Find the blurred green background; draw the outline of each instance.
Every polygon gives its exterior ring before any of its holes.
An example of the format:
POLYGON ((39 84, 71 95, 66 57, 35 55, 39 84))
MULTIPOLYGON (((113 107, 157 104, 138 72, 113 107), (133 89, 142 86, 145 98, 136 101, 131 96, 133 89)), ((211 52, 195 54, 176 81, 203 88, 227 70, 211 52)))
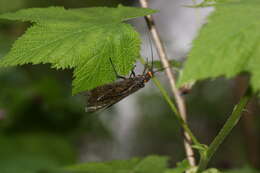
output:
MULTIPOLYGON (((167 155, 171 157, 171 166, 185 157, 183 148, 181 130, 169 108, 156 89, 151 89, 138 95, 137 103, 141 108, 139 114, 138 123, 134 126, 135 136, 131 138, 134 142, 123 144, 130 146, 131 152, 119 156, 111 153, 103 154, 113 147, 121 145, 110 145, 114 140, 113 131, 106 126, 106 122, 114 121, 117 112, 115 107, 105 113, 105 121, 99 117, 103 115, 91 115, 84 112, 84 95, 71 96, 71 86, 72 74, 71 70, 63 71, 52 70, 49 65, 25 65, 20 67, 0 69, 0 173, 33 173, 77 163, 81 161, 118 159, 136 156, 144 156, 152 154, 167 155), (99 149, 105 152, 100 154, 98 159, 90 155, 97 154, 99 149)), ((237 78, 233 80, 218 79, 213 81, 207 81, 196 84, 191 93, 186 96, 190 124, 192 129, 202 142, 208 144, 217 133, 225 121, 233 106, 243 89, 243 79, 237 78)), ((258 113, 259 102, 256 98, 252 103, 246 118, 243 118, 216 154, 210 166, 225 169, 244 168, 244 172, 250 172, 251 167, 259 168, 260 164, 259 138, 260 124, 258 113)), ((14 11, 18 9, 34 7, 61 6, 68 8, 80 8, 94 6, 116 6, 119 2, 130 6, 133 2, 110 0, 78 0, 74 1, 68 0, 0 0, 0 13, 14 11)), ((0 20, 0 58, 6 54, 15 40, 23 33, 29 24, 0 20)))

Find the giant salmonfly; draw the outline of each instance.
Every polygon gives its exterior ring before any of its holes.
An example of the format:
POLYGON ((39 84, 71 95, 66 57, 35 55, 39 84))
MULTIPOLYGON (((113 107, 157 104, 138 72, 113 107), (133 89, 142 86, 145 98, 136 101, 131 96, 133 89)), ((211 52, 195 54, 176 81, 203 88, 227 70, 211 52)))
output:
POLYGON ((155 72, 153 70, 153 55, 152 46, 151 48, 152 60, 152 64, 150 67, 147 63, 142 74, 136 76, 133 70, 132 70, 131 74, 128 78, 121 76, 119 76, 111 59, 109 59, 112 66, 114 70, 116 77, 122 79, 112 83, 99 86, 91 90, 86 93, 87 97, 87 101, 86 112, 94 112, 99 110, 108 108, 125 98, 133 93, 134 93, 144 87, 147 82, 152 78, 155 72))

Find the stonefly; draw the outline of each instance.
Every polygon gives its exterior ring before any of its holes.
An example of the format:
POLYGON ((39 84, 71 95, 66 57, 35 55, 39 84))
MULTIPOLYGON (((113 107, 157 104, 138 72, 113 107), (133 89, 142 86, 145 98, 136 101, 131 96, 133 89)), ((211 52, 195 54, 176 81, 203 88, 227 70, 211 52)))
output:
POLYGON ((121 79, 122 80, 116 81, 116 82, 99 86, 87 92, 87 104, 86 109, 85 107, 86 112, 94 112, 99 110, 108 108, 135 92, 144 87, 147 82, 152 78, 154 74, 152 66, 150 69, 146 64, 143 74, 139 75, 136 76, 133 70, 132 71, 131 76, 127 78, 118 75, 114 66, 111 59, 110 60, 111 64, 114 70, 117 77, 121 79))

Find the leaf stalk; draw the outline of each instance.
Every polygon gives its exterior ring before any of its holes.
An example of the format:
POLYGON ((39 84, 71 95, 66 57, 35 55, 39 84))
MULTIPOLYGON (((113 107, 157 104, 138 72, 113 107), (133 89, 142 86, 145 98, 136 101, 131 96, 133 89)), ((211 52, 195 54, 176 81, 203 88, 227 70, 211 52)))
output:
POLYGON ((229 135, 231 131, 236 125, 240 119, 243 113, 244 109, 252 96, 250 87, 248 88, 244 96, 240 99, 239 103, 235 106, 230 116, 218 134, 214 139, 212 143, 210 144, 208 150, 207 148, 206 153, 205 155, 201 155, 201 158, 198 166, 197 173, 201 173, 204 169, 205 170, 210 160, 215 153, 216 151, 223 142, 228 135, 229 135))

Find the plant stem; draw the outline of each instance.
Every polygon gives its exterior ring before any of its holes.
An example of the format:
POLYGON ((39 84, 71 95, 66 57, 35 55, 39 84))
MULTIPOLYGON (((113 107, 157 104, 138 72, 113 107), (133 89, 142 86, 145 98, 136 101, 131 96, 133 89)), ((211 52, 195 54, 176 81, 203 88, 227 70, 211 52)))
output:
POLYGON ((242 113, 249 100, 251 97, 251 93, 250 89, 248 89, 245 94, 240 100, 239 102, 234 108, 231 115, 230 116, 218 134, 210 145, 205 155, 201 155, 201 157, 198 168, 197 173, 201 173, 204 169, 205 170, 208 164, 208 163, 216 151, 223 142, 224 140, 231 131, 235 126, 238 122, 242 115, 242 113))
MULTIPOLYGON (((170 67, 171 67, 167 57, 166 52, 163 45, 158 32, 156 28, 155 23, 151 15, 147 15, 149 16, 145 16, 146 22, 148 26, 150 32, 155 43, 156 49, 157 47, 158 54, 163 66, 165 69, 166 75, 169 81, 171 88, 171 90, 174 96, 180 117, 181 117, 182 121, 186 122, 187 121, 186 108, 185 102, 178 89, 176 86, 176 82, 172 71, 170 67)), ((196 162, 194 157, 194 153, 191 144, 191 136, 189 136, 189 132, 188 134, 184 128, 184 144, 185 150, 189 163, 191 166, 195 166, 196 162)), ((148 4, 147 0, 139 0, 140 3, 143 8, 148 8, 148 4)))
POLYGON ((160 91, 166 101, 169 105, 173 112, 174 112, 179 123, 182 127, 186 133, 188 133, 191 138, 192 142, 196 145, 199 145, 200 144, 196 137, 194 136, 192 132, 189 128, 185 121, 182 118, 176 107, 170 98, 167 92, 163 87, 160 82, 156 77, 153 77, 152 79, 155 84, 160 91))

